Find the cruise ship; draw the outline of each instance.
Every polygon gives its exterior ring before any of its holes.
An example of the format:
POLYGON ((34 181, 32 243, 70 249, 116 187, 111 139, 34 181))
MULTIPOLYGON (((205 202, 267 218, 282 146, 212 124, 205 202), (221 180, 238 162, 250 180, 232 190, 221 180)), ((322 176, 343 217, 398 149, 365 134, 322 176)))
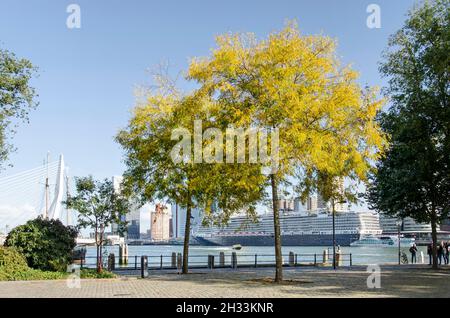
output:
MULTIPOLYGON (((258 221, 254 223, 250 221, 244 216, 240 216, 232 217, 226 226, 202 226, 194 235, 198 242, 203 245, 227 246, 231 246, 239 244, 245 246, 274 246, 274 236, 273 215, 267 213, 258 217, 258 221)), ((310 211, 300 212, 280 212, 280 222, 283 246, 328 246, 332 245, 332 215, 325 210, 321 210, 314 212, 310 211)), ((344 211, 335 214, 335 222, 336 244, 343 246, 347 246, 363 237, 381 235, 382 231, 380 225, 378 214, 371 212, 360 212, 344 211)))

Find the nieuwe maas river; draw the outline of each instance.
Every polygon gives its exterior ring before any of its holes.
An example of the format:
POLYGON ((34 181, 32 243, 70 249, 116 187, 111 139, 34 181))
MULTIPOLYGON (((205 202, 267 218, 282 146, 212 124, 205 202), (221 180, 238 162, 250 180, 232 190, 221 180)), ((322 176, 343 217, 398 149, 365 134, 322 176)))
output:
MULTIPOLYGON (((245 246, 237 252, 230 247, 190 246, 190 264, 207 264, 207 255, 214 255, 218 263, 220 252, 224 252, 226 256, 226 263, 229 264, 231 252, 235 251, 238 256, 238 263, 245 263, 250 264, 254 263, 256 253, 258 264, 274 262, 274 247, 261 247, 245 246)), ((385 264, 398 262, 398 247, 341 247, 341 252, 348 255, 343 256, 345 266, 349 264, 349 255, 351 252, 353 265, 385 264)), ((170 265, 172 252, 182 253, 183 246, 162 246, 154 245, 152 246, 129 246, 129 266, 135 263, 135 256, 150 256, 150 265, 157 266, 160 262, 161 254, 163 258, 164 265, 170 265)), ((328 250, 332 255, 332 247, 282 247, 284 261, 287 262, 291 251, 298 255, 298 263, 312 263, 314 260, 314 254, 317 254, 317 262, 322 262, 322 254, 324 250, 328 250)), ((423 253, 425 263, 429 262, 426 252, 426 247, 418 247, 417 262, 422 263, 421 253, 423 253)), ((94 262, 95 252, 95 247, 87 247, 87 263, 94 262)), ((107 246, 104 255, 113 253, 118 256, 118 246, 107 246)), ((401 250, 410 258, 409 246, 402 246, 401 250)))

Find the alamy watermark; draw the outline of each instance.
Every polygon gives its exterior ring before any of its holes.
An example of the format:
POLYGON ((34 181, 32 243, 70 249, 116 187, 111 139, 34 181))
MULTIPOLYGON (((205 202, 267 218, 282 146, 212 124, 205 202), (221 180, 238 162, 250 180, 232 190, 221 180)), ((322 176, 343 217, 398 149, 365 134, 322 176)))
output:
POLYGON ((68 288, 73 289, 80 289, 81 287, 81 273, 80 266, 79 266, 72 264, 67 266, 67 273, 71 273, 66 280, 66 284, 68 288))
POLYGON ((67 6, 66 11, 69 15, 66 20, 66 24, 67 28, 72 29, 80 29, 81 27, 81 9, 79 5, 77 4, 71 4, 67 6))
POLYGON ((371 14, 367 17, 366 24, 369 29, 380 29, 381 27, 381 9, 379 5, 377 4, 371 4, 367 6, 366 12, 371 14))
POLYGON ((368 265, 366 272, 370 274, 367 279, 367 288, 370 289, 380 289, 381 287, 381 269, 379 265, 368 265))
POLYGON ((279 131, 277 128, 269 130, 258 128, 249 128, 247 129, 230 127, 226 129, 225 137, 221 129, 215 128, 208 128, 203 132, 201 120, 195 120, 193 135, 187 128, 177 128, 172 131, 171 140, 177 140, 178 142, 171 150, 170 155, 174 163, 224 163, 231 164, 236 163, 241 164, 245 163, 254 164, 258 163, 270 168, 270 173, 276 173, 279 163, 279 131), (270 142, 270 155, 268 145, 270 142))

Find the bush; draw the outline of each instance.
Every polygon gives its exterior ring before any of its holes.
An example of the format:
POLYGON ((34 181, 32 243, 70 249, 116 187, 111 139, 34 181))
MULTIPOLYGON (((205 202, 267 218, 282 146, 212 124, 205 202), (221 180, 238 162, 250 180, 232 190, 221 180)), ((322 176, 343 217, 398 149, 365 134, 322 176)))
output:
POLYGON ((15 248, 7 247, 0 247, 0 281, 5 280, 11 281, 12 280, 37 280, 60 279, 64 278, 68 275, 66 273, 54 272, 45 272, 38 270, 34 270, 28 267, 25 257, 15 248))
POLYGON ((48 280, 65 279, 68 275, 67 273, 59 272, 49 272, 29 268, 25 271, 21 272, 8 273, 4 272, 0 269, 0 281, 16 281, 37 280, 48 280))
MULTIPOLYGON (((29 268, 26 261, 25 256, 20 253, 16 248, 10 247, 4 247, 0 246, 0 281, 15 281, 38 280, 51 280, 64 279, 68 277, 69 273, 63 272, 44 271, 36 269, 29 268)), ((116 274, 106 271, 102 271, 102 273, 97 273, 96 269, 82 269, 80 273, 80 279, 103 279, 116 278, 116 274)))
POLYGON ((70 264, 73 250, 76 245, 76 238, 79 232, 74 228, 65 226, 58 220, 50 220, 39 217, 13 229, 9 234, 5 242, 5 246, 14 247, 24 255, 28 266, 34 269, 39 269, 45 271, 58 271, 62 272, 66 271, 67 265, 70 264))
POLYGON ((82 269, 80 275, 81 278, 84 279, 106 279, 115 278, 117 277, 114 273, 103 270, 101 273, 98 273, 96 269, 82 269))
POLYGON ((0 271, 7 273, 23 272, 29 269, 25 258, 17 249, 13 248, 9 248, 0 246, 0 271))

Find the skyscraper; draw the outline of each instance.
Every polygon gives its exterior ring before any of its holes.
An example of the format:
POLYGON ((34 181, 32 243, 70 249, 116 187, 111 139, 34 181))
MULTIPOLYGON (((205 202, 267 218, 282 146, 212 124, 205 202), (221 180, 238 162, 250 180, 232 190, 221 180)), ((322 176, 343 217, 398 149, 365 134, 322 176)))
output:
MULTIPOLYGON (((185 236, 186 216, 186 209, 174 204, 172 207, 172 219, 173 233, 173 237, 178 238, 182 238, 185 236)), ((191 233, 195 233, 201 225, 202 221, 202 212, 198 209, 192 209, 191 224, 191 233)))
MULTIPOLYGON (((307 211, 326 210, 331 211, 332 207, 331 202, 327 202, 319 192, 318 194, 311 196, 307 199, 307 211)), ((347 211, 348 209, 345 202, 335 202, 334 207, 336 212, 340 212, 347 211)), ((337 188, 336 190, 341 193, 344 194, 345 189, 344 184, 344 179, 342 178, 338 178, 336 184, 337 188)))
POLYGON ((293 212, 295 209, 295 203, 293 199, 280 199, 278 202, 278 207, 279 211, 284 212, 293 212))
POLYGON ((150 227, 151 239, 155 241, 166 241, 170 239, 170 221, 171 217, 169 209, 165 206, 161 204, 156 204, 155 211, 151 211, 151 223, 150 227))
MULTIPOLYGON (((140 239, 140 209, 137 203, 131 205, 131 211, 127 215, 122 217, 122 221, 127 221, 127 226, 126 237, 129 239, 140 239)), ((121 185, 123 181, 123 176, 113 176, 112 178, 113 186, 116 192, 116 193, 120 193, 121 189, 121 185)), ((111 226, 111 232, 114 234, 118 234, 118 225, 114 223, 111 226)))
POLYGON ((131 212, 126 215, 127 227, 127 238, 130 239, 139 239, 140 237, 140 210, 137 205, 133 205, 131 209, 131 212))

